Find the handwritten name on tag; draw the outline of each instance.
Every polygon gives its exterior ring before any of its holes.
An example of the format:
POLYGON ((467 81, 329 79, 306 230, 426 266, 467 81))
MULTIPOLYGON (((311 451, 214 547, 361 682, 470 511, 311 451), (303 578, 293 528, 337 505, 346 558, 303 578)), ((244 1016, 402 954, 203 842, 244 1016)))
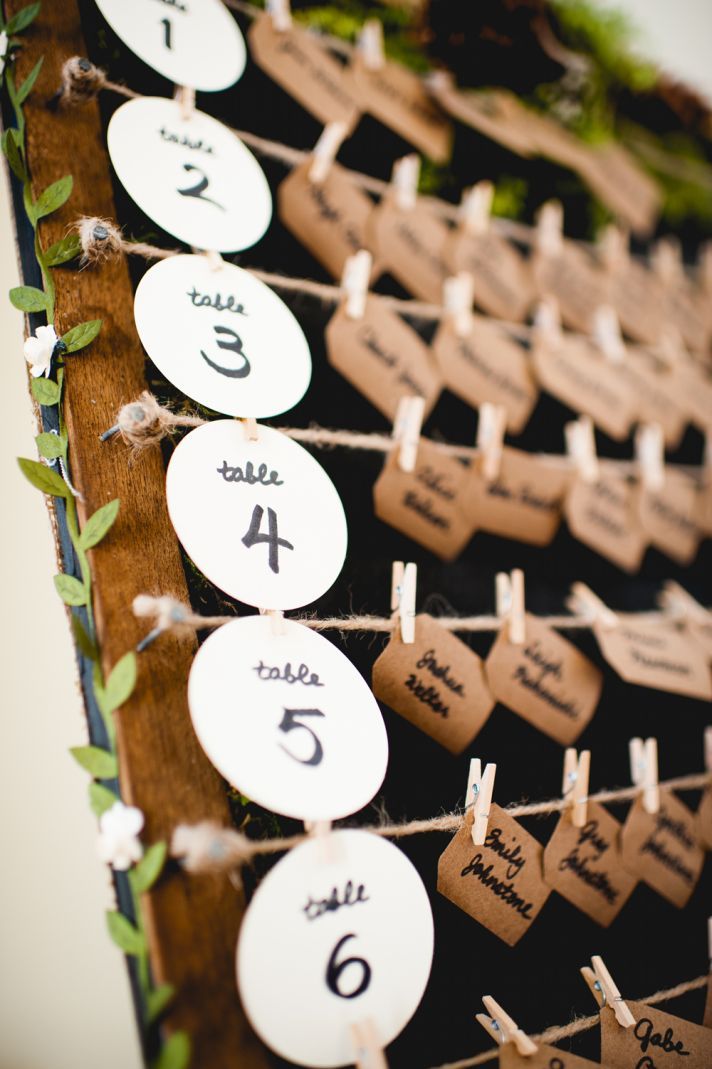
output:
POLYGON ((467 516, 464 501, 468 484, 468 469, 455 459, 440 452, 430 443, 421 438, 414 472, 408 474, 400 469, 395 451, 390 454, 374 487, 374 509, 377 517, 427 548, 444 560, 451 560, 460 553, 472 536, 474 529, 467 516))
POLYGON ((673 368, 674 382, 674 394, 676 401, 684 407, 692 423, 704 433, 712 431, 712 379, 702 367, 691 362, 681 363, 673 368))
POLYGON ((536 253, 532 265, 534 281, 539 295, 556 297, 563 322, 573 330, 587 333, 592 329, 597 308, 606 303, 608 298, 609 282, 607 276, 595 266, 594 261, 581 248, 565 241, 561 255, 553 257, 536 253))
POLYGON ((418 614, 415 623, 415 642, 407 644, 403 643, 398 632, 394 632, 389 642, 373 665, 372 685, 375 697, 455 754, 461 753, 480 731, 492 711, 494 701, 487 684, 482 660, 452 633, 444 629, 428 614, 418 614))
POLYGON ((626 479, 605 473, 596 482, 587 482, 581 478, 575 478, 571 483, 564 505, 564 512, 570 531, 575 538, 612 562, 625 571, 633 573, 638 571, 648 543, 637 516, 635 493, 632 486, 626 479))
POLYGON ((368 246, 381 269, 393 275, 400 284, 417 298, 438 304, 442 304, 443 284, 451 273, 443 254, 443 248, 449 232, 446 223, 420 199, 416 208, 409 210, 400 209, 393 198, 385 197, 379 206, 372 211, 367 228, 368 246))
POLYGON ((542 877, 542 849, 538 842, 515 820, 496 804, 491 804, 487 835, 483 846, 474 846, 471 835, 472 816, 470 812, 439 860, 437 890, 510 946, 518 942, 537 917, 550 893, 542 877))
POLYGON ((593 715, 599 699, 602 686, 602 674, 575 646, 537 618, 527 614, 525 618, 526 640, 521 646, 511 643, 506 627, 499 633, 486 661, 486 672, 490 687, 496 699, 563 745, 569 745, 576 740, 593 715))
POLYGON ((508 1043, 499 1048, 499 1069, 597 1069, 601 1069, 600 1063, 591 1061, 556 1047, 545 1044, 538 1043, 536 1052, 532 1055, 524 1056, 520 1054, 513 1043, 508 1043))
POLYGON ((603 656, 625 681, 644 686, 707 700, 712 699, 712 686, 710 682, 710 671, 704 656, 698 647, 692 645, 683 633, 670 626, 646 622, 632 615, 627 617, 619 614, 620 626, 607 629, 597 622, 593 624, 593 630, 603 656))
POLYGON ((524 320, 534 298, 534 288, 530 270, 526 261, 513 245, 491 228, 483 234, 470 234, 461 229, 452 231, 445 245, 444 255, 454 276, 461 271, 468 271, 475 279, 474 294, 475 303, 489 314, 508 320, 524 320))
POLYGON ((690 564, 696 553, 701 535, 697 523, 698 512, 697 489, 695 483, 685 475, 666 468, 664 485, 659 489, 650 489, 641 483, 638 495, 638 512, 641 526, 651 544, 681 564, 690 564))
POLYGON ((621 835, 623 865, 669 901, 680 908, 685 905, 694 890, 704 863, 704 854, 697 841, 695 815, 670 791, 661 792, 660 810, 654 814, 646 813, 641 799, 637 799, 630 810, 621 835))
POLYGON ((636 885, 637 878, 623 869, 620 842, 621 825, 601 806, 588 802, 586 823, 580 828, 573 825, 569 814, 562 815, 552 836, 544 850, 544 878, 550 887, 602 926, 607 927, 622 909, 636 885))
POLYGON ((468 404, 476 407, 486 401, 503 406, 507 414, 507 429, 514 434, 519 433, 527 423, 538 397, 538 391, 526 352, 499 327, 480 316, 473 316, 471 329, 466 337, 459 337, 449 322, 442 322, 433 341, 433 350, 447 387, 468 404))
POLYGON ((467 497, 468 512, 476 529, 535 545, 546 545, 551 542, 560 524, 562 503, 570 478, 569 472, 545 463, 534 455, 508 447, 503 447, 499 473, 494 481, 487 483, 481 472, 482 463, 479 457, 473 466, 467 497))
POLYGON ((712 786, 708 786, 703 792, 696 815, 696 837, 705 850, 712 850, 712 786))
POLYGON ((629 258, 618 268, 609 269, 610 284, 608 292, 608 301, 615 309, 623 332, 628 336, 642 343, 656 344, 662 336, 665 324, 664 311, 664 292, 656 275, 639 261, 629 258))
POLYGON ((400 399, 405 396, 420 396, 425 400, 424 418, 430 413, 442 390, 442 380, 439 369, 430 350, 417 333, 383 302, 369 295, 366 300, 363 318, 350 318, 343 307, 338 309, 327 325, 325 333, 328 360, 342 375, 392 422, 395 417, 400 399))
POLYGON ((601 1011, 601 1053, 602 1063, 614 1069, 708 1069, 712 1062, 712 1030, 705 1028, 642 1003, 625 1000, 636 1021, 635 1026, 627 1029, 620 1027, 611 1009, 605 1008, 601 1011))
POLYGON ((645 349, 628 346, 625 358, 617 367, 618 373, 628 385, 635 400, 635 407, 640 422, 651 422, 660 424, 666 445, 674 449, 679 443, 686 425, 687 419, 684 408, 676 401, 674 377, 662 362, 658 361, 645 349))
POLYGON ((528 156, 536 152, 536 146, 528 128, 528 110, 523 108, 515 94, 502 89, 470 91, 462 91, 447 83, 441 85, 436 83, 433 87, 433 95, 447 112, 459 121, 503 145, 518 155, 528 156))
POLYGON ((618 219, 637 234, 647 235, 655 224, 661 205, 661 188, 637 163, 628 151, 614 139, 603 144, 587 147, 586 157, 579 168, 581 175, 593 191, 618 219))

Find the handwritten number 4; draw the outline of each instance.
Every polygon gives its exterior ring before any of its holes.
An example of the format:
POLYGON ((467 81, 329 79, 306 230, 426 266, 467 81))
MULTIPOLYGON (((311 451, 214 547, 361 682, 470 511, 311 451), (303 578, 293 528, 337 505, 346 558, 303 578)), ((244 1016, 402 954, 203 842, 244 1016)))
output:
POLYGON ((268 534, 260 533, 264 510, 261 505, 255 505, 248 530, 241 540, 245 547, 249 549, 260 543, 265 543, 269 546, 268 557, 268 563, 270 568, 275 574, 279 574, 279 547, 291 550, 295 547, 287 540, 279 537, 276 512, 271 508, 267 508, 268 526, 268 534))

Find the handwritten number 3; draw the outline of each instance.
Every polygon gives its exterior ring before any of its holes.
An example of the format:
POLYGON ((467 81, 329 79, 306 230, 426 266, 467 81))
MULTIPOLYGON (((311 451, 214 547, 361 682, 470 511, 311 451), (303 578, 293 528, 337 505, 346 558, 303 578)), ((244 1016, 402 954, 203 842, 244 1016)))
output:
POLYGON ((221 374, 231 378, 243 378, 250 374, 251 368, 250 363, 242 348, 242 341, 239 335, 230 328, 218 325, 213 327, 216 334, 231 335, 233 340, 218 340, 217 344, 221 349, 234 351, 243 361, 240 367, 232 369, 224 367, 211 360, 204 351, 200 350, 201 355, 209 367, 221 374))
POLYGON ((357 997, 368 989, 371 979, 371 967, 365 959, 357 956, 346 958, 337 964, 337 957, 344 944, 356 936, 353 932, 342 937, 335 946, 328 961, 326 975, 326 983, 331 992, 341 998, 350 999, 357 997), (360 967, 362 974, 360 982, 352 991, 345 992, 340 989, 339 983, 342 972, 351 965, 360 967))
POLYGON ((225 210, 224 206, 209 197, 204 196, 205 191, 209 185, 209 178, 198 166, 190 163, 185 163, 182 168, 187 172, 198 172, 201 177, 195 185, 184 189, 177 189, 178 194, 188 197, 193 197, 211 204, 221 210, 225 210))
POLYGON ((265 510, 259 505, 255 505, 248 530, 241 540, 245 547, 249 549, 258 544, 265 543, 269 545, 268 560, 269 567, 275 574, 279 574, 279 546, 293 551, 294 547, 288 540, 279 537, 276 512, 271 508, 267 508, 268 526, 268 534, 260 533, 260 528, 265 510))

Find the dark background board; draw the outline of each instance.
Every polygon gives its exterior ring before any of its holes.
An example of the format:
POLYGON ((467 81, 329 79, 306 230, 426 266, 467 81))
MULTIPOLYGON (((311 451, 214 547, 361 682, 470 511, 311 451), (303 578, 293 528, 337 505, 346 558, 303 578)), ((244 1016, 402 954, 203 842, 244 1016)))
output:
MULTIPOLYGON (((553 894, 535 925, 516 947, 509 948, 435 892, 437 859, 449 840, 443 834, 426 834, 400 843, 421 874, 433 903, 436 937, 433 971, 426 995, 415 1017, 387 1053, 392 1067, 425 1068, 472 1054, 492 1045, 474 1018, 482 994, 493 994, 526 1030, 534 1031, 592 1010, 593 1004, 577 971, 594 953, 602 954, 624 995, 636 998, 707 970, 706 928, 712 882, 708 865, 688 907, 680 912, 642 885, 607 932, 553 894)), ((525 569, 527 605, 534 613, 560 612, 571 581, 584 580, 616 609, 652 609, 661 580, 676 578, 704 603, 710 603, 712 546, 705 541, 692 568, 684 569, 649 549, 640 575, 631 579, 572 539, 564 526, 550 547, 540 550, 478 533, 457 562, 446 565, 373 517, 372 488, 384 460, 381 454, 339 449, 315 452, 341 494, 349 525, 349 553, 344 571, 332 590, 308 609, 320 616, 358 612, 388 613, 391 563, 395 558, 418 562, 418 609, 437 613, 476 614, 493 610, 495 572, 517 566, 525 569)), ((382 793, 353 822, 373 823, 384 809, 391 819, 425 817, 451 810, 463 802, 469 756, 477 755, 498 764, 494 798, 500 803, 555 796, 560 788, 563 749, 506 709, 498 707, 468 753, 455 759, 388 709, 384 711, 392 753, 382 793)), ((629 784, 627 739, 638 733, 659 738, 661 779, 702 769, 702 731, 710 716, 705 704, 624 684, 603 664, 591 634, 577 631, 568 636, 605 671, 605 685, 600 708, 578 743, 592 750, 592 789, 629 784)), ((308 297, 285 296, 308 336, 314 363, 313 382, 301 405, 272 425, 318 425, 384 432, 387 422, 326 361, 322 332, 332 310, 308 297)), ((198 107, 236 127, 306 150, 315 142, 321 127, 249 61, 244 77, 231 91, 198 95, 198 107)), ((137 60, 109 29, 90 0, 79 5, 90 57, 112 77, 145 94, 170 95, 174 87, 137 60)), ((321 268, 275 218, 265 238, 233 260, 241 265, 329 281, 321 268)), ((342 162, 372 175, 388 177, 392 163, 409 146, 367 116, 339 155, 342 162)), ((528 450, 563 451, 563 424, 572 413, 543 395, 527 428, 513 443, 528 450)), ((476 415, 452 395, 444 394, 425 427, 425 435, 468 444, 474 440, 476 415)), ((492 172, 494 157, 487 143, 458 129, 454 169, 461 187, 492 172)), ((128 235, 170 248, 178 244, 140 213, 114 179, 118 218, 128 235)), ((383 636, 329 634, 367 678, 385 640, 383 636)), ((185 562, 194 607, 201 612, 249 611, 213 589, 185 562)), ((298 831, 296 823, 274 820, 250 806, 251 828, 266 833, 298 831)), ((700 1021, 703 996, 698 992, 669 1005, 670 1011, 700 1021)), ((698 462, 703 447, 700 436, 690 430, 673 459, 698 462)), ((598 1037, 595 1031, 571 1041, 578 1054, 598 1057, 598 1037)), ((552 834, 555 817, 526 820, 526 827, 543 842, 552 834)), ((619 445, 598 435, 599 451, 607 456, 630 456, 630 443, 619 445)), ((161 399, 178 399, 149 363, 148 380, 161 399)), ((261 160, 274 194, 287 170, 273 161, 261 160)), ((105 124, 122 100, 106 92, 100 101, 105 124)), ((492 636, 478 635, 466 639, 479 654, 486 655, 492 636)), ((384 277, 377 291, 406 295, 384 277)), ((135 258, 130 267, 135 285, 146 267, 135 258)), ((237 824, 247 812, 232 798, 237 824)), ((621 820, 627 807, 612 807, 621 820)), ((696 805, 696 795, 684 795, 685 802, 696 805)), ((106 450, 124 450, 116 440, 106 450)), ((239 17, 244 33, 250 23, 239 17)))

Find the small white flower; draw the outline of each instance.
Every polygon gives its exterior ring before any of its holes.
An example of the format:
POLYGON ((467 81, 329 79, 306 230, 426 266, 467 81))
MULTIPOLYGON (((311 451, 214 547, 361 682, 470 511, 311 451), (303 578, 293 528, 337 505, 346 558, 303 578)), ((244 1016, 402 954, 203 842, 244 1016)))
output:
POLYGON ((143 848, 137 836, 144 826, 144 816, 141 810, 135 807, 127 806, 118 800, 113 806, 101 815, 99 822, 100 834, 97 846, 100 859, 108 863, 116 870, 124 871, 130 868, 132 864, 140 860, 143 854, 143 848))
POLYGON ((37 377, 49 375, 52 355, 58 340, 54 327, 51 325, 38 327, 34 336, 27 338, 24 343, 24 355, 29 364, 32 376, 37 377))
POLYGON ((8 43, 8 37, 6 31, 0 31, 0 77, 2 77, 5 65, 7 55, 8 43))

